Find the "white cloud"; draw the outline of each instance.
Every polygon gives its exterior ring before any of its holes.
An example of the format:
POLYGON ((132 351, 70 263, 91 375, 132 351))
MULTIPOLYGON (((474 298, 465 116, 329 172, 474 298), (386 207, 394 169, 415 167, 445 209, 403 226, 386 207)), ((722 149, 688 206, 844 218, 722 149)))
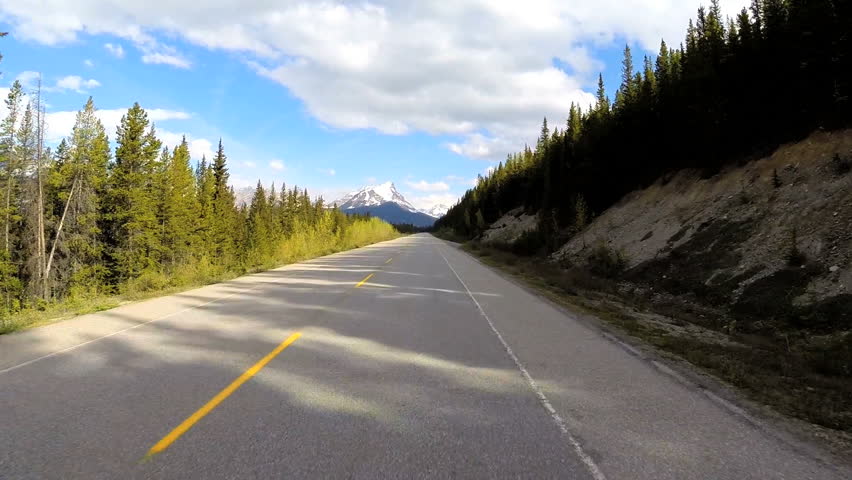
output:
MULTIPOLYGON (((123 48, 120 44, 106 43, 104 47, 110 54, 119 59, 124 58, 125 52, 123 48)), ((50 43, 49 41, 45 43, 50 43)))
POLYGON ((85 93, 85 89, 95 88, 101 85, 97 80, 91 79, 86 80, 79 76, 75 75, 70 75, 58 79, 55 85, 52 89, 57 91, 72 90, 78 93, 85 93))
POLYGON ((213 149, 213 143, 209 140, 202 138, 199 138, 190 140, 189 145, 191 157, 198 160, 205 156, 209 163, 215 157, 215 153, 213 149))
POLYGON ((141 57, 143 62, 147 64, 163 64, 172 66, 177 68, 188 69, 191 65, 189 61, 177 55, 156 52, 154 53, 149 53, 145 54, 141 57))
POLYGON ((37 81, 41 75, 39 72, 31 71, 23 71, 16 76, 15 79, 20 82, 21 86, 25 91, 33 89, 37 86, 37 81))
POLYGON ((94 64, 92 60, 91 59, 87 59, 83 62, 85 66, 90 68, 94 67, 94 64))
POLYGON ((269 162, 269 167, 275 170, 281 171, 285 169, 285 166, 283 162, 279 160, 273 160, 269 162))
MULTIPOLYGON (((205 156, 209 162, 215 155, 213 148, 213 144, 210 140, 203 138, 196 138, 190 134, 173 132, 166 130, 156 129, 157 136, 163 143, 163 145, 172 149, 181 143, 182 139, 186 137, 190 152, 191 159, 200 160, 205 156)), ((151 118, 149 112, 149 119, 151 118)))
POLYGON ((367 177, 365 180, 367 185, 373 185, 378 184, 377 178, 370 176, 372 177, 367 177))
POLYGON ((408 187, 418 191, 427 192, 435 192, 448 191, 450 188, 448 184, 444 182, 440 181, 431 183, 424 180, 418 181, 420 182, 405 181, 405 183, 408 187))
MULTIPOLYGON (((179 144, 184 136, 186 136, 192 158, 199 161, 204 155, 209 160, 215 157, 214 144, 209 139, 195 137, 191 134, 177 133, 157 128, 156 134, 166 147, 173 148, 179 144)), ((45 135, 45 141, 49 143, 58 143, 61 139, 69 136, 73 128, 76 118, 77 111, 58 111, 47 113, 45 119, 46 130, 45 135)), ((103 125, 107 134, 111 140, 115 140, 115 132, 121 118, 127 111, 126 109, 106 109, 97 111, 96 115, 103 125)), ((155 108, 146 110, 150 121, 155 122, 169 120, 185 120, 191 117, 189 113, 173 110, 155 108)), ((0 102, 0 118, 5 118, 8 113, 4 102, 0 102)), ((0 98, 7 98, 9 87, 0 87, 0 98)), ((28 101, 29 96, 25 95, 24 102, 28 101)))
MULTIPOLYGON (((125 32, 107 31, 121 37, 127 38, 133 41, 135 45, 143 54, 141 58, 142 62, 148 64, 163 64, 185 69, 190 68, 191 65, 189 61, 181 56, 174 48, 157 41, 154 37, 140 31, 138 27, 134 27, 125 32)), ((107 43, 103 46, 110 54, 117 58, 125 58, 125 49, 119 44, 107 43)), ((92 33, 96 33, 100 30, 87 29, 92 33)), ((41 40, 45 43, 55 43, 55 42, 41 40)), ((62 34, 55 37, 57 38, 63 38, 62 34)), ((55 36, 48 35, 48 39, 53 38, 55 36)))
MULTIPOLYGON (((55 112, 48 112, 46 116, 46 132, 45 139, 49 142, 57 142, 71 133, 76 117, 77 111, 59 111, 55 112)), ((101 121, 110 138, 114 139, 116 129, 122 116, 126 113, 128 109, 106 109, 97 111, 96 115, 101 121)), ((187 119, 191 116, 185 112, 162 109, 147 109, 148 119, 153 122, 176 119, 187 119)), ((157 129, 157 135, 164 140, 171 134, 176 136, 168 139, 173 143, 165 142, 170 145, 177 144, 180 140, 180 135, 157 129)), ((207 149, 210 150, 210 141, 203 140, 207 143, 207 149)), ((199 149, 204 145, 199 144, 199 149)))
MULTIPOLYGON (((306 2, 301 0, 217 2, 215 7, 200 13, 195 4, 183 2, 116 0, 43 0, 39 2, 0 0, 0 12, 18 36, 47 44, 68 43, 82 34, 110 34, 134 43, 148 60, 184 68, 190 63, 155 37, 175 38, 210 49, 240 53, 256 72, 281 84, 305 103, 307 111, 326 125, 337 128, 367 128, 394 135, 417 131, 459 137, 446 147, 466 157, 500 160, 536 138, 542 115, 560 124, 572 101, 585 106, 591 104, 594 75, 602 64, 593 54, 594 48, 628 40, 655 52, 662 36, 675 46, 682 40, 687 21, 703 0, 528 0, 523 2, 504 0, 425 0, 414 2, 395 0, 306 2)), ((725 0, 723 13, 731 15, 747 4, 750 0, 725 0)))
POLYGON ((331 176, 335 176, 336 174, 336 170, 331 168, 319 168, 321 169, 317 169, 317 171, 325 175, 331 176))
POLYGON ((191 118, 191 114, 181 111, 172 110, 156 108, 151 109, 146 109, 147 115, 149 120, 155 122, 169 120, 185 120, 191 118))
POLYGON ((252 161, 243 161, 242 164, 245 167, 250 168, 254 168, 256 167, 256 163, 252 161))
MULTIPOLYGON (((85 93, 85 89, 97 87, 101 85, 97 80, 91 79, 86 80, 79 76, 75 75, 70 75, 59 78, 53 86, 43 85, 42 89, 46 91, 60 91, 72 90, 79 93, 85 93)), ((34 90, 38 84, 38 80, 41 75, 39 72, 31 71, 25 71, 18 74, 16 78, 21 84, 24 90, 34 90)))
POLYGON ((477 182, 477 178, 473 178, 469 179, 467 178, 455 175, 449 175, 445 177, 446 181, 459 185, 468 186, 475 186, 477 182))
POLYGON ((407 199, 416 207, 422 210, 427 210, 437 205, 453 206, 458 200, 460 195, 449 193, 434 193, 422 196, 406 196, 407 199))

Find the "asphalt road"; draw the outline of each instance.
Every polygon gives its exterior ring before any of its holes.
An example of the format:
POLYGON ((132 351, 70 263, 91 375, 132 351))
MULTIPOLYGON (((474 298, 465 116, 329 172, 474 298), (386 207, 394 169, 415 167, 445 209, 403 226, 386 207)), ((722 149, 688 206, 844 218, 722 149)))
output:
POLYGON ((699 391, 672 379, 590 328, 496 274, 451 245, 421 234, 123 307, 0 338, 0 478, 183 478, 366 478, 775 479, 841 479, 848 474, 734 415, 699 391))

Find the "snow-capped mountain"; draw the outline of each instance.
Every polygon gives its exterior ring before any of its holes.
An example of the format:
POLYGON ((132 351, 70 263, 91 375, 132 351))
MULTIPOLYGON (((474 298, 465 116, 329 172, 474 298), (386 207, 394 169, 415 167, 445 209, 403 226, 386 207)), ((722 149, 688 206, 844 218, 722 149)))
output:
POLYGON ((420 227, 428 227, 433 225, 437 218, 430 213, 419 210, 406 200, 403 195, 398 192, 392 182, 387 182, 382 184, 373 186, 367 186, 357 191, 352 192, 335 202, 341 210, 347 213, 356 214, 367 214, 377 217, 394 224, 410 224, 420 227))
POLYGON ((357 191, 348 194, 336 202, 339 208, 344 211, 363 207, 375 207, 389 202, 394 203, 411 212, 418 212, 420 211, 407 201, 396 189, 392 182, 387 182, 382 184, 373 186, 367 186, 357 191))
POLYGON ((438 204, 428 209, 421 210, 421 212, 436 218, 440 218, 445 215, 448 211, 450 207, 442 204, 438 204))

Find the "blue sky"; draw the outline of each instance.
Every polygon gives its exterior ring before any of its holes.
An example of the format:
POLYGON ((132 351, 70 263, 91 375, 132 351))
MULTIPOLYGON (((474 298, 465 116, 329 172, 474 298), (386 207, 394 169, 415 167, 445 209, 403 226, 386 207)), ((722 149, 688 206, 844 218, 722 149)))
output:
MULTIPOLYGON (((52 140, 69 131, 73 113, 92 95, 98 108, 106 111, 105 123, 112 138, 119 113, 135 101, 150 110, 167 144, 187 134, 195 157, 212 150, 220 137, 224 142, 236 187, 257 182, 297 184, 330 200, 365 184, 392 181, 415 205, 425 208, 437 203, 451 203, 488 167, 535 138, 542 116, 561 126, 570 101, 589 103, 598 71, 602 71, 610 94, 619 83, 621 52, 626 41, 633 45, 639 65, 642 54, 655 52, 662 36, 676 45, 698 3, 651 0, 614 1, 460 1, 452 8, 439 1, 425 1, 412 8, 404 2, 324 3, 246 1, 234 8, 227 2, 208 2, 210 12, 197 13, 188 2, 152 0, 143 7, 131 1, 0 0, 0 30, 11 32, 0 44, 3 55, 1 89, 18 77, 28 81, 36 71, 42 74, 52 140), (222 19, 233 19, 223 28, 222 19)), ((739 9, 745 0, 722 2, 727 14, 739 9)))

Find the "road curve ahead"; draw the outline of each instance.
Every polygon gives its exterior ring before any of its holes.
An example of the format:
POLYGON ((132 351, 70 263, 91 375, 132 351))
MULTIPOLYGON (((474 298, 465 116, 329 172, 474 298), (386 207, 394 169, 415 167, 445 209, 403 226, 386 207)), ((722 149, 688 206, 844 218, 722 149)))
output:
POLYGON ((0 479, 103 478, 365 478, 767 479, 840 479, 849 474, 779 440, 710 400, 706 395, 672 379, 609 340, 488 269, 448 243, 420 234, 119 308, 0 338, 0 479))

